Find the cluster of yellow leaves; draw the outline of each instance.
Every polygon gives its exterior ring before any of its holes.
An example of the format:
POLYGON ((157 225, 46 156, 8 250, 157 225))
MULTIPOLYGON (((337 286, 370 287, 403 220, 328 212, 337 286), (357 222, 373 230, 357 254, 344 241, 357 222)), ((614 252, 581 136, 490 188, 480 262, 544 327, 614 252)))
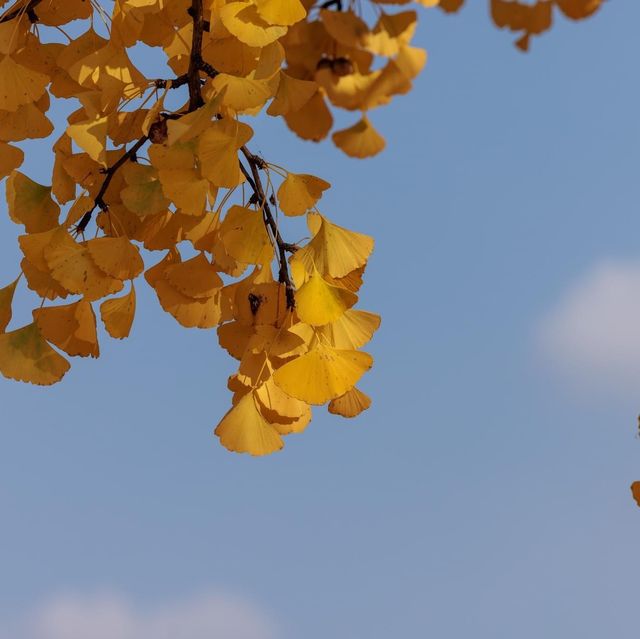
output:
POLYGON ((0 290, 0 373, 9 378, 41 385, 57 383, 70 368, 67 357, 99 357, 99 317, 109 335, 121 340, 131 333, 136 310, 135 280, 141 273, 156 293, 160 306, 185 328, 216 329, 220 343, 240 364, 229 382, 233 405, 215 430, 224 447, 260 456, 282 448, 284 435, 302 432, 311 420, 311 406, 327 404, 331 413, 352 418, 370 406, 370 399, 355 386, 373 361, 362 349, 381 322, 377 315, 354 309, 374 240, 334 224, 319 212, 318 202, 330 185, 316 176, 292 173, 252 155, 246 146, 254 134, 246 119, 261 112, 284 119, 304 139, 321 140, 332 128, 330 105, 362 113, 355 125, 332 136, 337 145, 352 157, 368 157, 385 145, 365 113, 407 90, 426 60, 426 53, 408 46, 416 25, 415 11, 388 11, 388 3, 370 2, 375 18, 369 27, 360 5, 316 7, 310 0, 115 0, 107 32, 98 28, 94 14, 105 12, 87 0, 19 0, 0 13, 0 176, 6 179, 6 203, 11 220, 23 228, 18 240, 22 255, 19 278, 0 290), (25 156, 16 142, 54 135, 51 185, 41 184, 19 170, 25 156), (174 78, 148 80, 132 63, 128 50, 139 42, 162 51, 174 78), (14 294, 21 279, 40 299, 28 325, 11 328, 14 294), (280 233, 287 218, 307 215, 310 239, 304 244, 285 243, 280 233), (77 102, 64 127, 57 131, 47 116, 51 96, 77 102), (84 20, 87 28, 66 44, 47 40, 45 27, 58 27, 84 20), (141 250, 162 251, 162 258, 146 268, 141 250))
MULTIPOLYGON (((233 404, 215 430, 224 447, 260 456, 282 448, 284 435, 302 432, 311 419, 311 407, 327 404, 329 412, 352 418, 370 406, 370 399, 356 386, 373 361, 362 349, 381 322, 378 316, 355 308, 373 239, 338 226, 319 212, 318 202, 330 185, 316 176, 293 173, 252 154, 246 147, 255 132, 246 120, 259 114, 283 118, 290 129, 305 140, 319 141, 331 134, 336 109, 358 113, 352 125, 332 133, 333 142, 350 157, 365 158, 379 153, 386 144, 369 119, 370 112, 409 90, 426 61, 426 52, 411 46, 418 18, 409 0, 114 0, 108 13, 96 0, 0 0, 0 180, 4 177, 9 218, 22 227, 20 276, 0 291, 0 373, 9 378, 44 385, 58 382, 70 368, 66 356, 99 357, 97 316, 110 336, 121 340, 131 333, 136 310, 135 279, 142 274, 156 294, 161 307, 184 327, 216 330, 221 346, 240 362, 229 382, 233 404), (51 185, 38 183, 19 170, 25 157, 19 143, 53 136, 51 185), (9 330, 16 288, 21 279, 40 299, 29 324, 9 330), (172 78, 149 79, 131 62, 131 49, 141 44, 151 48, 172 72, 172 78), (284 242, 284 223, 289 217, 306 216, 310 239, 300 244, 284 242), (52 97, 76 102, 60 131, 47 116, 52 97), (141 250, 162 251, 162 257, 146 269, 141 250)), ((571 18, 581 18, 596 10, 601 0, 543 0, 532 6, 491 0, 496 23, 528 35, 546 29, 553 4, 571 18)), ((413 0, 414 4, 454 11, 464 0, 413 0)))

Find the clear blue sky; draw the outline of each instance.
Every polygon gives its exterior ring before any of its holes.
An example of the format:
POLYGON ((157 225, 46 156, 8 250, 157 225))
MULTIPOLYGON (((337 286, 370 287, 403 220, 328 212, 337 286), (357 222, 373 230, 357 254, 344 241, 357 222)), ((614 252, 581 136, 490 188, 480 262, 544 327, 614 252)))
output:
MULTIPOLYGON (((260 460, 229 454, 210 433, 230 402, 225 383, 235 364, 218 347, 214 333, 183 330, 161 310, 146 283, 138 286, 140 307, 132 337, 123 343, 102 338, 100 361, 77 361, 61 385, 43 389, 0 380, 0 567, 0 630, 62 593, 115 593, 137 610, 155 610, 212 591, 248 600, 273 620, 277 639, 372 639, 437 637, 441 639, 637 638, 640 516, 627 487, 640 476, 640 442, 634 435, 640 388, 619 394, 569 380, 539 353, 538 326, 572 286, 602 260, 640 258, 639 2, 614 0, 594 18, 580 24, 560 22, 524 56, 510 44, 516 38, 491 26, 483 2, 475 2, 455 18, 425 11, 416 42, 429 50, 430 62, 411 93, 371 117, 388 141, 387 151, 371 161, 351 161, 330 145, 302 144, 277 121, 256 128, 255 149, 278 164, 324 177, 334 185, 323 201, 323 212, 342 225, 375 235, 377 244, 366 278, 362 307, 382 313, 383 326, 370 347, 377 363, 362 385, 375 399, 372 409, 352 423, 318 410, 305 435, 288 438, 284 452, 260 460)), ((0 271, 3 285, 16 277, 18 229, 4 215, 0 220, 0 271)), ((33 156, 26 168, 37 178, 49 169, 33 156)))

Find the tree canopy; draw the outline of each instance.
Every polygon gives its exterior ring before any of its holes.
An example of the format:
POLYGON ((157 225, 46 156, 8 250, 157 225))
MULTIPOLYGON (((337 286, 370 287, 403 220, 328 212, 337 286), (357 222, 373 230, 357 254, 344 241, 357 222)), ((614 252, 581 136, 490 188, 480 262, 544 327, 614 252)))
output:
MULTIPOLYGON (((411 45, 418 21, 417 5, 455 13, 465 0, 119 0, 103 4, 88 0, 0 0, 0 178, 5 179, 8 215, 21 229, 18 240, 23 256, 17 278, 0 290, 0 372, 7 378, 46 386, 60 381, 70 367, 67 357, 99 357, 97 313, 111 338, 126 339, 135 320, 137 280, 141 274, 156 293, 160 306, 185 328, 216 329, 220 344, 240 365, 228 382, 232 406, 214 430, 228 450, 261 456, 281 449, 284 436, 303 431, 311 420, 312 406, 327 405, 331 413, 350 418, 368 408, 372 400, 356 386, 374 360, 363 348, 381 323, 378 315, 355 307, 374 239, 340 226, 322 211, 322 196, 331 185, 320 177, 292 172, 279 164, 280 158, 256 154, 250 145, 259 135, 259 114, 280 118, 301 139, 318 142, 330 136, 336 147, 353 158, 366 158, 382 152, 386 141, 373 125, 371 113, 407 92, 427 61, 426 51, 411 45), (25 157, 20 142, 39 139, 51 158, 51 184, 39 184, 19 170, 25 157), (34 294, 33 322, 8 331, 16 286, 25 284, 34 294), (143 44, 171 71, 166 77, 148 78, 131 62, 130 51, 143 44), (57 128, 47 115, 53 99, 74 104, 64 126, 57 128), (289 237, 289 219, 306 215, 309 238, 301 241, 289 237), (353 124, 335 131, 334 111, 353 112, 353 124), (147 268, 141 250, 160 254, 147 268)), ((516 46, 527 51, 531 38, 551 28, 554 12, 575 20, 587 17, 599 8, 602 0, 540 0, 533 4, 492 0, 489 6, 494 23, 517 34, 516 46)))

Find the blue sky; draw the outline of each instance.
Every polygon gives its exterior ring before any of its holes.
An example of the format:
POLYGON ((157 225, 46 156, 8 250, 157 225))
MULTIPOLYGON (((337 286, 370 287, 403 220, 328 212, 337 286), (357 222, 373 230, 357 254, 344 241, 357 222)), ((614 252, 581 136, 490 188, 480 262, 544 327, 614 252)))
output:
MULTIPOLYGON (((2 415, 0 458, 0 638, 12 628, 41 624, 32 639, 99 639, 108 618, 142 636, 203 617, 190 639, 204 636, 261 639, 513 638, 565 637, 633 639, 637 636, 640 512, 630 499, 629 482, 640 477, 640 445, 634 425, 640 408, 640 232, 640 130, 637 117, 640 4, 632 0, 616 0, 584 24, 558 22, 551 33, 535 40, 528 56, 511 46, 514 37, 493 28, 480 1, 453 18, 425 11, 416 42, 429 50, 430 59, 413 92, 371 117, 388 141, 387 151, 371 161, 350 161, 329 144, 303 144, 274 120, 257 127, 253 149, 286 168, 320 175, 334 184, 323 200, 323 212, 339 224, 374 235, 377 242, 366 280, 361 307, 382 313, 383 324, 370 349, 377 362, 362 387, 375 398, 372 409, 351 423, 318 410, 305 435, 288 438, 284 452, 260 460, 231 454, 222 449, 210 432, 230 403, 225 383, 235 364, 218 348, 214 332, 185 331, 161 310, 147 285, 139 285, 139 310, 131 339, 121 343, 102 338, 100 361, 77 361, 62 384, 45 390, 0 380, 2 415), (59 634, 50 618, 67 620, 77 630, 59 634)), ((0 218, 0 272, 7 283, 15 277, 19 228, 0 218)), ((33 156, 26 169, 34 176, 45 175, 49 167, 33 156)), ((130 639, 125 630, 109 639, 130 639)))

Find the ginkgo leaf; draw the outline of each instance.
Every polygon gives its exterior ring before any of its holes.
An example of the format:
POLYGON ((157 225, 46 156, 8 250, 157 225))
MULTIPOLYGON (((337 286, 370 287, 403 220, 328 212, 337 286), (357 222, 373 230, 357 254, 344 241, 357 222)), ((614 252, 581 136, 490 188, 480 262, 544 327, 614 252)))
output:
POLYGON ((343 395, 332 400, 328 406, 328 411, 333 414, 337 414, 347 418, 351 418, 355 417, 371 406, 371 398, 361 391, 356 387, 354 387, 343 395))
POLYGON ((317 91, 299 110, 289 113, 284 116, 287 126, 300 137, 306 140, 319 141, 323 139, 327 136, 333 125, 333 118, 320 91, 317 91))
POLYGON ((229 450, 241 453, 248 453, 255 456, 266 455, 280 450, 284 445, 281 437, 277 431, 262 415, 258 409, 255 398, 253 393, 248 393, 241 398, 238 403, 229 410, 215 429, 215 433, 219 438, 222 445, 229 450))
POLYGON ((232 119, 224 119, 212 123, 200 137, 198 149, 198 154, 201 164, 202 175, 216 186, 229 188, 239 185, 242 180, 237 153, 239 149, 251 139, 253 132, 249 126, 232 119))
POLYGON ((309 215, 310 220, 316 219, 320 221, 320 226, 313 238, 306 246, 296 252, 292 258, 292 262, 301 262, 309 273, 313 272, 314 268, 322 273, 337 278, 343 277, 356 269, 365 265, 373 249, 374 243, 371 237, 351 231, 330 222, 325 217, 309 215))
POLYGON ((52 277, 64 288, 71 293, 83 295, 89 301, 93 301, 110 294, 116 293, 123 288, 123 281, 111 277, 99 269, 92 259, 87 248, 75 242, 67 233, 61 236, 56 236, 56 240, 44 248, 44 258, 52 277))
POLYGON ((307 403, 288 395, 278 386, 274 382, 272 377, 271 377, 255 390, 255 397, 259 404, 260 410, 262 414, 269 423, 278 423, 283 425, 288 423, 292 423, 298 420, 307 412, 309 407, 307 403))
POLYGON ((296 293, 296 307, 299 318, 308 324, 318 326, 334 322, 342 316, 344 312, 356 303, 358 298, 355 294, 347 290, 328 283, 315 268, 310 278, 296 293))
POLYGON ((272 116, 279 116, 298 111, 314 96, 318 89, 316 82, 301 80, 292 77, 283 72, 280 72, 280 78, 276 95, 273 101, 267 110, 267 113, 272 116))
POLYGON ((360 351, 335 349, 318 344, 315 348, 285 364, 274 372, 274 381, 285 393, 310 404, 323 404, 328 401, 342 395, 355 386, 364 373, 371 368, 373 361, 370 355, 360 351))
POLYGON ((170 285, 184 295, 196 299, 204 299, 212 297, 222 288, 223 283, 215 268, 201 252, 194 257, 186 261, 166 266, 163 275, 170 285))
POLYGON ((300 0, 255 0, 258 13, 266 22, 272 25, 281 25, 290 26, 304 19, 306 15, 306 10, 300 0))
POLYGON ((245 44, 254 47, 263 47, 273 42, 287 33, 287 26, 272 25, 265 21, 258 12, 257 6, 247 0, 234 2, 227 2, 220 10, 220 18, 227 30, 245 44))
POLYGON ((323 192, 330 187, 329 183, 321 179, 311 175, 289 173, 278 189, 277 196, 280 207, 286 215, 294 216, 301 215, 314 206, 322 196, 323 192))
POLYGON ((99 357, 99 349, 96 328, 96 319, 91 304, 83 300, 68 305, 44 307, 33 311, 33 317, 44 338, 71 356, 92 357, 99 357))
POLYGON ((109 276, 119 280, 127 280, 136 278, 144 269, 144 265, 138 249, 125 237, 103 237, 90 240, 86 244, 86 250, 98 268, 109 276))
POLYGON ((20 278, 18 278, 10 284, 0 289, 0 333, 3 333, 11 320, 12 316, 12 303, 16 287, 20 278))
POLYGON ((228 318, 228 311, 225 307, 225 300, 220 292, 208 298, 196 299, 187 296, 181 293, 164 280, 158 280, 155 285, 155 289, 162 308, 171 315, 183 326, 189 328, 200 328, 205 329, 212 328, 228 318))
POLYGON ((364 158, 374 156, 383 150, 386 144, 384 139, 373 127, 365 115, 363 118, 353 126, 343 130, 333 133, 332 138, 337 147, 351 157, 364 158))
POLYGON ((48 76, 28 68, 18 63, 9 55, 5 55, 0 60, 0 110, 9 111, 16 111, 19 106, 35 102, 43 95, 50 80, 48 76))
POLYGON ((135 289, 132 281, 130 291, 125 296, 109 299, 102 303, 100 307, 101 318, 109 335, 114 338, 119 339, 123 339, 129 336, 135 316, 136 302, 136 298, 135 289))
POLYGON ((42 336, 36 324, 34 323, 11 332, 0 334, 0 373, 7 378, 39 385, 50 385, 60 381, 70 367, 69 363, 50 346, 42 336))
POLYGON ((108 117, 99 117, 92 120, 70 125, 66 131, 70 138, 95 161, 106 167, 106 145, 108 122, 108 117))
POLYGON ((632 483, 630 488, 632 493, 633 498, 636 502, 639 507, 640 505, 640 481, 636 481, 632 483))
POLYGON ((9 215, 14 222, 25 226, 26 233, 36 233, 49 230, 57 225, 60 209, 51 197, 51 187, 40 185, 23 174, 16 171, 6 181, 6 193, 9 215))
POLYGON ((220 228, 220 235, 224 244, 226 252, 239 262, 250 264, 261 264, 270 261, 273 254, 272 244, 264 224, 263 217, 260 211, 233 205, 229 210, 220 228))
POLYGON ((373 335, 380 325, 380 316, 376 314, 356 309, 350 309, 346 311, 332 323, 318 328, 318 333, 323 335, 330 344, 336 348, 343 349, 358 349, 370 341, 373 335))
POLYGON ((0 181, 21 165, 24 159, 24 152, 20 149, 4 142, 0 142, 0 181))
POLYGON ((32 264, 25 258, 21 261, 20 265, 27 281, 28 288, 36 292, 40 297, 52 300, 59 298, 66 298, 70 293, 53 279, 48 270, 41 270, 32 264))

